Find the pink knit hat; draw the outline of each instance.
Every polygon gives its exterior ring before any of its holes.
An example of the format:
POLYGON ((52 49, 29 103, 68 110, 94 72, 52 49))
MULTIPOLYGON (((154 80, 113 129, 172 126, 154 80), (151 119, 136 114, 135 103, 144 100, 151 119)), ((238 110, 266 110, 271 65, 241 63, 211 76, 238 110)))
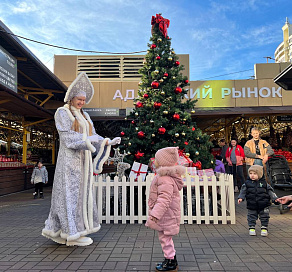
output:
POLYGON ((168 148, 163 148, 157 151, 155 155, 155 159, 159 165, 160 166, 173 166, 178 162, 179 156, 178 151, 178 147, 166 147, 168 148))

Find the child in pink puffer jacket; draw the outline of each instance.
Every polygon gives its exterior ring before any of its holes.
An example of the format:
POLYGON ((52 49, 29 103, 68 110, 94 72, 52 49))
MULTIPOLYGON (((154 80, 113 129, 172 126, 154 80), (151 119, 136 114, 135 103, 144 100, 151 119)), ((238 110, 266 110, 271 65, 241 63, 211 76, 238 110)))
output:
POLYGON ((147 221, 145 225, 148 227, 158 231, 159 240, 164 254, 165 260, 156 266, 156 271, 177 271, 178 264, 176 258, 176 250, 175 252, 172 236, 179 233, 181 212, 180 207, 180 194, 179 192, 183 186, 181 175, 185 173, 185 167, 177 165, 179 156, 177 147, 167 147, 157 151, 155 155, 155 165, 157 168, 157 174, 151 184, 148 203, 149 209, 147 221))

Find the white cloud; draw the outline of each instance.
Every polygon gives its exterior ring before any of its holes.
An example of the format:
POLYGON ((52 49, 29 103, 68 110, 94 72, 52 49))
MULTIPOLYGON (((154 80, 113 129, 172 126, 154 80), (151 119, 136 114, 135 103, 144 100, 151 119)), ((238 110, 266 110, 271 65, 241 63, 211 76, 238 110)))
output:
POLYGON ((36 5, 30 1, 20 1, 15 4, 16 5, 11 5, 11 8, 12 12, 16 14, 21 13, 28 13, 33 12, 37 10, 36 5))
MULTIPOLYGON (((168 32, 172 40, 172 45, 177 54, 182 53, 190 54, 190 60, 191 80, 194 76, 205 77, 212 76, 216 73, 221 74, 229 71, 244 70, 248 61, 247 57, 248 51, 253 51, 253 56, 262 55, 259 49, 267 50, 267 44, 272 48, 281 42, 281 26, 270 20, 268 25, 264 20, 257 24, 249 21, 239 23, 239 19, 251 14, 256 17, 258 13, 262 12, 262 8, 274 4, 264 0, 249 0, 243 1, 239 0, 205 1, 170 1, 122 0, 64 0, 60 1, 50 0, 24 0, 20 1, 8 0, 1 0, 0 13, 1 18, 14 33, 33 39, 66 47, 98 51, 126 52, 146 50, 151 33, 150 16, 160 13, 171 21, 168 32), (275 36, 275 32, 280 34, 275 36)), ((23 42, 30 48, 32 52, 52 69, 52 58, 54 54, 80 54, 80 53, 53 48, 29 42, 23 42)))

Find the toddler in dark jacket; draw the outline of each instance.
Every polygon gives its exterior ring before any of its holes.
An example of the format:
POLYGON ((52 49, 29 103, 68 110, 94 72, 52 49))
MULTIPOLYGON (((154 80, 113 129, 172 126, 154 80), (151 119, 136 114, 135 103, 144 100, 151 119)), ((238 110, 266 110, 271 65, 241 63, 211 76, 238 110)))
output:
POLYGON ((248 171, 249 177, 242 186, 240 193, 238 197, 238 205, 246 198, 248 211, 247 218, 248 223, 249 227, 249 234, 253 236, 256 235, 255 227, 256 225, 256 220, 259 218, 261 222, 261 236, 266 236, 268 235, 269 211, 269 207, 271 204, 271 199, 274 203, 278 197, 274 192, 272 187, 267 183, 263 175, 263 167, 258 165, 252 165, 248 171))

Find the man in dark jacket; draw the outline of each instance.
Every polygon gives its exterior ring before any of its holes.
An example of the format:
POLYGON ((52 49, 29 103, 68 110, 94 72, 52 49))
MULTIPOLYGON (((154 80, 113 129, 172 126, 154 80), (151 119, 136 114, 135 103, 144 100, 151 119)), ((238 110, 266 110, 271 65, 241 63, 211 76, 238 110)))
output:
POLYGON ((253 165, 248 169, 249 176, 244 185, 242 185, 240 193, 238 197, 238 205, 246 198, 248 211, 247 218, 248 223, 249 227, 249 234, 253 236, 256 235, 255 228, 256 224, 256 220, 259 218, 261 222, 261 236, 266 236, 268 235, 269 211, 269 207, 271 204, 271 199, 275 204, 275 201, 278 197, 274 192, 272 187, 267 183, 263 175, 263 167, 258 165, 253 165))
POLYGON ((226 173, 230 173, 227 161, 226 160, 226 152, 228 148, 228 144, 227 146, 225 139, 221 139, 219 142, 219 147, 220 145, 221 151, 220 156, 222 157, 225 168, 226 173))

